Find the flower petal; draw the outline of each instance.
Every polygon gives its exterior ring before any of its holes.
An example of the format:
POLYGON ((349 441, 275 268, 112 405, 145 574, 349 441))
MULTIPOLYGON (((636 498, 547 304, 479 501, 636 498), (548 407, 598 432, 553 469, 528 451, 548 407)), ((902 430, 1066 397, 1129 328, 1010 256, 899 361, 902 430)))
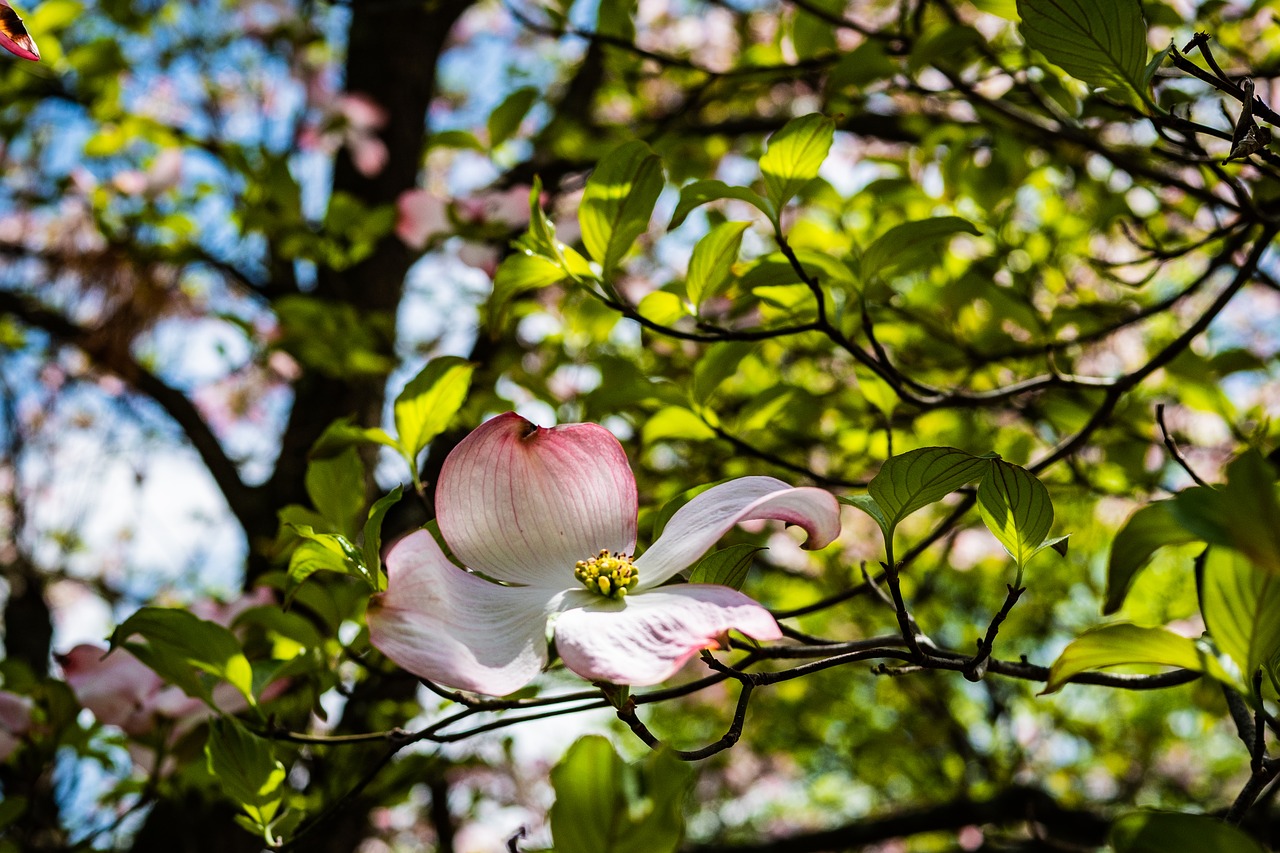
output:
POLYGON ((808 535, 804 548, 815 549, 825 547, 840 534, 840 506, 832 495, 820 489, 809 487, 794 488, 772 477, 755 476, 736 479, 716 486, 693 498, 671 517, 658 540, 635 561, 640 580, 637 591, 653 588, 691 565, 736 524, 747 520, 774 519, 802 526, 808 535))
POLYGON ((372 599, 367 610, 371 643, 404 670, 446 686, 498 696, 513 692, 531 681, 547 662, 545 623, 551 603, 547 590, 498 586, 457 568, 448 561, 428 531, 419 531, 398 542, 387 556, 388 591, 372 599))
POLYGON ((33 61, 39 61, 40 57, 39 51, 18 15, 5 0, 0 0, 0 47, 22 58, 33 61))
MULTIPOLYGON (((781 638, 777 623, 767 610, 744 594, 720 585, 686 584, 632 596, 616 601, 593 596, 594 601, 561 612, 554 625, 556 649, 569 669, 590 680, 642 686, 656 684, 670 677, 701 649, 718 647, 720 638, 732 627, 761 641, 781 638)), ((584 591, 580 597, 575 592, 568 597, 580 601, 591 594, 584 591)))
POLYGON ((459 443, 443 464, 435 503, 440 531, 456 556, 466 565, 502 581, 560 590, 575 586, 573 571, 576 562, 596 555, 602 549, 630 554, 634 550, 637 512, 636 485, 622 447, 612 434, 596 424, 571 424, 548 429, 537 427, 511 412, 484 423, 459 443))
POLYGON ((57 658, 63 670, 66 681, 82 705, 92 711, 100 723, 122 727, 130 735, 141 735, 150 731, 155 723, 154 697, 163 689, 163 681, 154 671, 123 649, 109 650, 88 644, 80 644, 57 658))

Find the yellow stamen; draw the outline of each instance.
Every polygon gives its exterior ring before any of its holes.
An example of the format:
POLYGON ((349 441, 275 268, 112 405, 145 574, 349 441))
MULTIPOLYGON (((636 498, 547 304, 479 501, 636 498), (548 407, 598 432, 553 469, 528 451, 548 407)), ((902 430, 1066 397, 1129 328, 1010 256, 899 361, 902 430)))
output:
POLYGON ((595 558, 575 563, 574 576, 589 590, 605 597, 620 599, 638 583, 638 574, 629 556, 621 553, 615 554, 607 550, 602 550, 595 558))

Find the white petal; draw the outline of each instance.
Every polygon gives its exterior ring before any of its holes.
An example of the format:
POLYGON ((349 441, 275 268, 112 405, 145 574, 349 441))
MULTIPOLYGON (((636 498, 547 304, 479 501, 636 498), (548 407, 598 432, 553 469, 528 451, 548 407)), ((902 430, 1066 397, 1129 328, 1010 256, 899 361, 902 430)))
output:
POLYGON ((802 526, 808 535, 804 548, 815 549, 825 547, 840 534, 840 506, 832 495, 820 489, 809 487, 792 488, 782 481, 770 477, 754 476, 736 479, 716 486, 690 500, 671 517, 658 540, 635 561, 639 574, 639 590, 649 589, 664 582, 696 561, 736 524, 748 520, 772 519, 802 526))
POLYGON ((589 680, 641 686, 656 684, 670 677, 701 649, 718 647, 720 638, 731 628, 763 641, 782 637, 776 622, 766 609, 740 592, 719 585, 685 584, 632 596, 619 601, 593 596, 595 601, 561 612, 554 626, 556 649, 568 668, 589 680))
POLYGON ((550 602, 547 590, 496 586, 449 563, 428 531, 417 531, 399 542, 387 556, 388 590, 370 601, 367 620, 372 644, 403 669, 445 686, 498 696, 515 691, 533 679, 547 662, 545 627, 550 602))
POLYGON ((571 424, 548 429, 537 427, 512 412, 486 422, 461 441, 445 461, 439 479, 436 502, 439 529, 455 555, 468 566, 498 580, 560 590, 574 586, 574 563, 595 556, 602 549, 631 554, 635 545, 637 498, 635 482, 622 447, 611 433, 596 424, 571 424))

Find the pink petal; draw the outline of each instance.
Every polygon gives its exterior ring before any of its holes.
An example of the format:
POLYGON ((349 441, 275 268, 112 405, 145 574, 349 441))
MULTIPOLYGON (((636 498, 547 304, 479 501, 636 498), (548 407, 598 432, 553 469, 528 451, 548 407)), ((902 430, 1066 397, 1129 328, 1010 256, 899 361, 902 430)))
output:
POLYGON ((632 554, 636 538, 637 490, 623 448, 612 434, 596 424, 570 424, 547 429, 538 427, 511 412, 484 423, 458 444, 442 465, 436 500, 438 524, 451 549, 466 565, 499 580, 557 590, 575 587, 574 564, 605 550, 632 554))
POLYGON ((406 245, 419 250, 423 250, 434 236, 448 232, 451 229, 447 213, 448 204, 445 199, 427 190, 421 189, 403 191, 397 200, 398 217, 394 232, 406 245))
POLYGON ((108 653, 106 649, 82 643, 58 658, 67 682, 82 705, 92 711, 100 723, 122 727, 129 734, 139 735, 150 731, 156 721, 152 701, 163 685, 161 677, 123 649, 108 653))
POLYGON ((38 61, 40 56, 38 48, 17 14, 5 0, 0 0, 0 47, 22 58, 33 61, 38 61))
POLYGON ((360 133, 350 133, 346 140, 353 164, 358 172, 366 177, 374 177, 384 169, 389 159, 389 152, 384 142, 379 138, 370 134, 360 133))
POLYGON ((497 696, 509 694, 528 683, 541 671, 547 660, 545 625, 551 597, 546 590, 498 586, 455 567, 445 557, 428 531, 417 531, 396 544, 387 557, 389 590, 369 601, 368 622, 371 643, 399 666, 414 674, 446 686, 497 696))
MULTIPOLYGON (((727 587, 701 584, 685 584, 630 596, 620 601, 593 596, 594 601, 561 613, 553 626, 557 651, 568 668, 589 680, 641 686, 656 684, 670 677, 701 649, 719 647, 721 638, 731 627, 759 640, 774 640, 782 636, 774 618, 763 607, 745 595, 727 587)), ((590 593, 572 595, 574 601, 583 601, 590 593)))
POLYGON ((840 533, 840 508, 835 498, 823 490, 810 487, 793 488, 772 477, 754 476, 736 479, 716 486, 696 496, 671 517, 658 540, 635 561, 640 580, 638 590, 649 589, 664 582, 691 565, 704 554, 735 524, 749 520, 772 519, 802 526, 808 535, 804 548, 819 549, 831 543, 840 533))
POLYGON ((369 97, 361 93, 345 93, 337 97, 335 104, 337 110, 346 120, 350 126, 359 130, 374 130, 382 128, 387 124, 388 116, 387 111, 369 97))

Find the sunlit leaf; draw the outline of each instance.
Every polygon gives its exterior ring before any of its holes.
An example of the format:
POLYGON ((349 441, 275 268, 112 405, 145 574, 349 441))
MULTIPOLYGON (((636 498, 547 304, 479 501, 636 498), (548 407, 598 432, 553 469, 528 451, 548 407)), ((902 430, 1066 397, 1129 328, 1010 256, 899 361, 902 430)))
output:
POLYGON ((979 487, 977 496, 980 513, 986 525, 1010 554, 1019 568, 1023 567, 1044 541, 1052 525, 1054 510, 1047 490, 1036 477, 1024 469, 999 460, 992 460, 979 487))
POLYGON ((744 233, 751 223, 747 222, 725 222, 715 227, 697 243, 694 249, 689 263, 686 284, 688 298, 696 313, 706 299, 717 296, 730 275, 733 265, 737 260, 744 233))
POLYGON ((583 241, 591 257, 602 265, 606 275, 614 268, 640 235, 647 230, 652 212, 663 185, 662 161, 642 141, 631 141, 616 149, 600 161, 588 182, 579 209, 579 219, 583 241))
POLYGON ((1239 686, 1239 680, 1232 678, 1215 658, 1195 641, 1159 627, 1142 627, 1127 623, 1116 623, 1097 627, 1086 632, 1068 645, 1052 666, 1044 693, 1053 693, 1077 675, 1121 665, 1155 665, 1177 667, 1207 674, 1233 686, 1239 686))
POLYGON ((1018 0, 1018 11, 1022 21, 1019 29, 1027 44, 1073 76, 1094 86, 1106 89, 1122 99, 1139 106, 1142 102, 1142 83, 1147 59, 1146 28, 1139 0, 1018 0))
POLYGON ((834 136, 835 125, 833 120, 818 112, 793 119, 770 137, 766 151, 759 161, 766 188, 765 194, 775 211, 779 212, 803 187, 816 177, 829 152, 834 136))
POLYGON ((1136 575, 1147 565, 1156 550, 1164 546, 1185 544, 1196 541, 1197 537, 1177 520, 1172 511, 1172 501, 1160 501, 1142 508, 1132 515, 1118 532, 1113 540, 1108 563, 1106 600, 1103 610, 1104 615, 1114 613, 1120 608, 1136 575))
POLYGON ((406 386, 396 399, 393 412, 399 442, 407 460, 414 461, 422 450, 449 425, 466 399, 475 365, 461 358, 450 356, 442 356, 430 360, 406 386))
POLYGON ((689 576, 689 582, 695 583, 717 584, 740 590, 745 582, 749 570, 754 561, 755 555, 767 549, 757 546, 739 544, 715 551, 702 558, 694 567, 689 576))
POLYGON ((991 458, 979 457, 954 448, 930 447, 915 450, 893 457, 886 461, 869 485, 868 490, 883 514, 887 525, 885 535, 890 536, 897 524, 914 512, 944 497, 964 485, 980 477, 990 464, 991 458))
POLYGON ((863 255, 861 263, 861 273, 864 280, 889 272, 909 258, 959 234, 980 235, 980 231, 969 221, 954 215, 903 223, 893 227, 872 242, 863 255))
POLYGON ((1213 547, 1206 554, 1200 580, 1201 607, 1206 626, 1218 647, 1236 663, 1243 681, 1248 682, 1260 668, 1274 678, 1272 667, 1280 651, 1280 576, 1259 569, 1240 553, 1225 548, 1213 547))
POLYGON ((731 186, 719 180, 703 180, 690 183, 681 189, 679 201, 667 229, 672 230, 680 226, 691 212, 701 205, 720 200, 731 199, 747 202, 765 214, 771 220, 776 219, 776 209, 768 200, 748 188, 731 186))

